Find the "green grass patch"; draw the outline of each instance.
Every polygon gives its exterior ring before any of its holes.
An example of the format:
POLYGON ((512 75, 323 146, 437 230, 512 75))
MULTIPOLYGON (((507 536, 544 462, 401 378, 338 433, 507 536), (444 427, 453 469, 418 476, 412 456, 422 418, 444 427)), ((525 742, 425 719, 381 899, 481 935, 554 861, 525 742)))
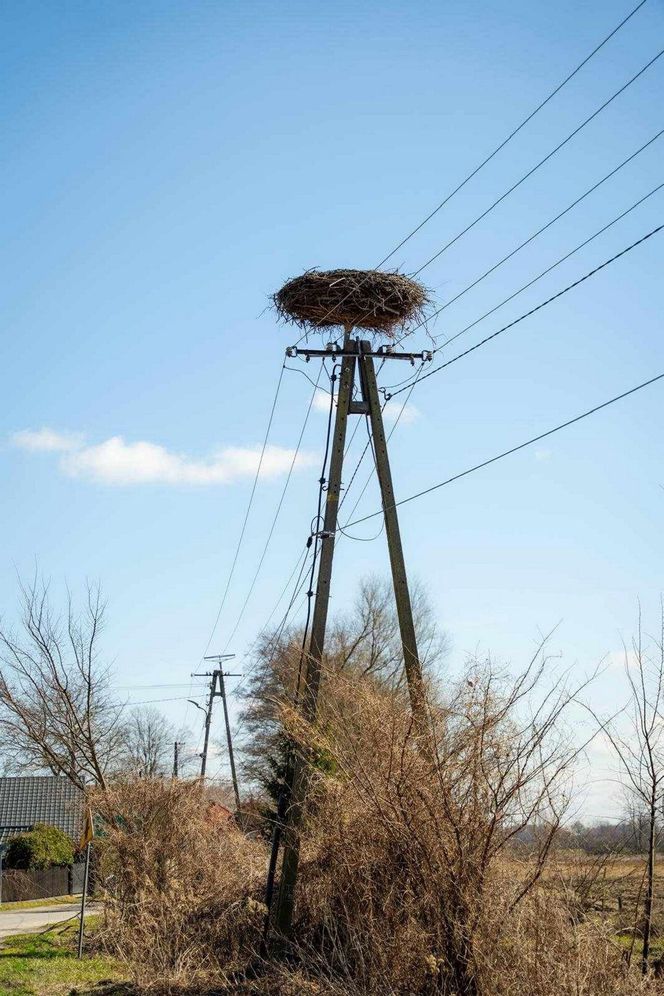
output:
POLYGON ((15 902, 0 903, 0 912, 8 912, 13 910, 17 910, 52 906, 72 903, 77 902, 80 904, 80 894, 78 895, 65 895, 57 897, 53 897, 15 902))
MULTIPOLYGON (((74 993, 78 996, 118 996, 129 991, 122 983, 126 981, 126 974, 112 958, 94 953, 84 955, 80 962, 76 956, 77 930, 70 928, 63 930, 57 927, 46 933, 21 935, 0 941, 0 996, 69 996, 74 993)), ((86 933, 94 932, 94 924, 86 923, 86 933)))

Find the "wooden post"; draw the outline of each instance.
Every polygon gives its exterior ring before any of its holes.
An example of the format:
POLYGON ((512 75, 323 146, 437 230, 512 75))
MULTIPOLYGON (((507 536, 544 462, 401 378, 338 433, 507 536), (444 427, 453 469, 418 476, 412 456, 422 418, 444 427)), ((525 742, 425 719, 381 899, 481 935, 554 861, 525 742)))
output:
POLYGON ((231 732, 226 695, 223 670, 219 669, 218 673, 220 692, 223 706, 229 759, 236 806, 238 813, 240 810, 240 799, 238 782, 235 764, 231 732))
MULTIPOLYGON (((330 464, 323 528, 320 537, 320 552, 318 576, 309 648, 306 658, 305 680, 301 703, 302 714, 307 722, 315 720, 321 675, 330 592, 335 539, 348 414, 354 380, 356 356, 344 356, 342 363, 330 464)), ((288 938, 291 932, 294 904, 294 896, 299 864, 300 842, 300 830, 309 782, 308 767, 301 757, 295 756, 293 780, 284 833, 284 850, 280 886, 274 923, 282 939, 288 938)), ((347 328, 344 343, 345 351, 356 349, 356 343, 350 339, 351 328, 347 328)))
POLYGON ((374 445, 377 475, 380 487, 393 584, 400 630, 407 683, 414 722, 418 735, 425 736, 427 731, 426 705, 421 665, 418 653, 412 608, 401 539, 383 420, 372 356, 363 355, 371 350, 371 344, 364 340, 360 345, 360 371, 365 397, 369 404, 369 415, 374 445))
POLYGON ((217 671, 215 670, 212 675, 211 686, 206 713, 204 741, 203 751, 201 757, 201 770, 200 774, 201 780, 205 780, 211 721, 213 704, 215 696, 217 676, 217 671))
POLYGON ((80 913, 80 920, 78 936, 78 944, 77 955, 78 959, 82 959, 83 948, 84 926, 84 921, 87 893, 88 889, 91 842, 88 842, 86 846, 86 852, 84 874, 83 888, 80 913))

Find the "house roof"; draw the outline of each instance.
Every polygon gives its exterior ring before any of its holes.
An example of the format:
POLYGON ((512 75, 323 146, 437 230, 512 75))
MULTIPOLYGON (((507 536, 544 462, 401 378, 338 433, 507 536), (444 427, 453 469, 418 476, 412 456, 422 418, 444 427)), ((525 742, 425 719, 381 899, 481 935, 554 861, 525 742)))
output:
POLYGON ((29 776, 25 777, 0 777, 0 845, 16 833, 31 829, 37 822, 57 826, 77 841, 81 833, 84 803, 83 793, 66 778, 54 776, 29 776))

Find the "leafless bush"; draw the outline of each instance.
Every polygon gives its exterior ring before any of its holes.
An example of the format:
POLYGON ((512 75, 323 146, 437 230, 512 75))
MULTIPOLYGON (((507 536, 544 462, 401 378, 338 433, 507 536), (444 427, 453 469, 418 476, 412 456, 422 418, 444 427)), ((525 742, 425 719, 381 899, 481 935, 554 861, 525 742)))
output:
POLYGON ((565 714, 577 691, 562 680, 546 681, 549 665, 542 647, 525 672, 513 680, 475 662, 446 703, 432 707, 433 749, 424 752, 413 734, 411 721, 398 696, 341 672, 327 673, 328 703, 334 703, 335 719, 308 729, 296 712, 285 709, 285 725, 312 767, 314 793, 303 835, 302 861, 294 937, 297 953, 304 964, 325 966, 321 973, 345 981, 351 991, 375 994, 443 994, 461 996, 492 996, 635 993, 634 979, 626 981, 620 950, 598 926, 572 917, 564 896, 541 881, 567 801, 571 767, 578 750, 563 734, 565 714), (528 830, 528 846, 519 843, 528 830))
POLYGON ((257 899, 264 876, 265 854, 263 846, 245 837, 224 810, 210 803, 198 783, 141 779, 97 793, 93 801, 104 826, 101 848, 100 878, 105 898, 103 940, 116 954, 132 966, 137 981, 145 988, 201 984, 212 977, 221 982, 246 963, 259 944, 265 911, 257 899))
POLYGON ((282 727, 310 766, 312 791, 304 825, 293 941, 285 957, 261 949, 266 846, 243 836, 228 820, 214 823, 198 785, 140 782, 103 794, 100 805, 109 829, 102 866, 109 898, 106 933, 146 986, 190 985, 190 991, 279 996, 531 996, 654 996, 659 981, 630 969, 609 930, 597 916, 583 916, 547 866, 567 800, 571 767, 580 747, 564 736, 565 714, 578 690, 551 676, 542 647, 529 666, 516 678, 497 673, 490 663, 474 663, 443 702, 431 697, 431 742, 427 751, 416 736, 401 691, 350 670, 327 669, 325 705, 314 727, 305 724, 290 703, 282 703, 282 727))
MULTIPOLYGON (((328 673, 347 673, 359 681, 366 679, 389 692, 396 692, 406 703, 403 654, 391 582, 370 574, 361 580, 351 609, 333 620, 326 643, 325 668, 328 673)), ((286 630, 273 634, 266 634, 258 641, 253 654, 251 677, 245 697, 242 725, 246 735, 243 745, 244 772, 253 781, 265 785, 274 780, 276 766, 281 759, 284 733, 281 717, 281 704, 295 698, 302 659, 302 633, 296 630, 286 630)), ((416 583, 412 587, 413 613, 424 672, 429 677, 448 652, 450 640, 438 625, 424 587, 416 583)), ((327 705, 334 690, 328 686, 321 696, 319 708, 323 725, 334 717, 327 705)))

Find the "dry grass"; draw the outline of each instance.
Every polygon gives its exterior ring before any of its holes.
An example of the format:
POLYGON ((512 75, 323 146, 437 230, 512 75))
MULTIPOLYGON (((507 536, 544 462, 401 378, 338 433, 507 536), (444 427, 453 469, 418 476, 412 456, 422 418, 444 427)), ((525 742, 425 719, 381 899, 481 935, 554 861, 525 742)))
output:
MULTIPOLYGON (((554 890, 541 878, 550 858, 551 829, 556 825, 556 774, 566 755, 543 714, 536 740, 513 712, 514 690, 475 673, 472 688, 466 686, 435 718, 435 756, 432 762, 413 740, 409 717, 393 698, 341 676, 327 676, 326 697, 336 704, 336 721, 328 717, 326 730, 307 730, 294 715, 287 720, 303 751, 308 751, 313 765, 314 800, 304 836, 296 932, 300 962, 346 983, 349 992, 395 996, 439 994, 463 996, 564 996, 621 996, 654 990, 655 982, 642 983, 637 973, 626 973, 623 951, 610 928, 597 920, 575 917, 563 889, 554 890), (513 842, 516 829, 526 820, 541 826, 541 841, 520 859, 513 842), (317 771, 315 758, 324 755, 335 776, 317 771)), ((552 725, 560 718, 556 708, 552 708, 552 725)))
POLYGON ((400 696, 354 674, 326 673, 324 721, 311 728, 284 704, 283 726, 308 764, 312 790, 303 833, 294 940, 285 957, 266 954, 261 944, 264 913, 261 901, 267 852, 264 843, 246 839, 231 822, 211 828, 204 798, 196 784, 141 782, 106 793, 100 801, 110 827, 103 862, 109 901, 105 936, 144 987, 169 992, 339 996, 648 996, 664 991, 655 977, 644 978, 628 963, 614 924, 594 909, 598 875, 569 860, 560 864, 552 848, 564 798, 564 778, 572 754, 557 732, 570 690, 545 688, 538 708, 520 720, 519 703, 536 692, 548 663, 542 660, 510 684, 489 671, 475 671, 444 704, 431 707, 432 739, 427 750, 413 737, 410 718, 400 696), (514 840, 521 826, 538 827, 536 838, 526 853, 514 840), (584 896, 584 876, 592 881, 584 896))
POLYGON ((289 280, 272 298, 279 317, 308 330, 338 326, 345 326, 366 329, 391 337, 410 320, 421 318, 428 300, 426 291, 420 283, 397 273, 343 269, 329 271, 310 270, 301 276, 289 280))
POLYGON ((223 983, 252 956, 260 939, 265 910, 256 899, 264 879, 265 847, 244 837, 232 820, 221 820, 211 811, 198 784, 155 780, 142 780, 122 785, 97 796, 96 804, 105 824, 105 836, 102 841, 100 877, 106 901, 102 938, 113 953, 131 966, 136 981, 145 988, 167 988, 209 980, 212 976, 223 983))

